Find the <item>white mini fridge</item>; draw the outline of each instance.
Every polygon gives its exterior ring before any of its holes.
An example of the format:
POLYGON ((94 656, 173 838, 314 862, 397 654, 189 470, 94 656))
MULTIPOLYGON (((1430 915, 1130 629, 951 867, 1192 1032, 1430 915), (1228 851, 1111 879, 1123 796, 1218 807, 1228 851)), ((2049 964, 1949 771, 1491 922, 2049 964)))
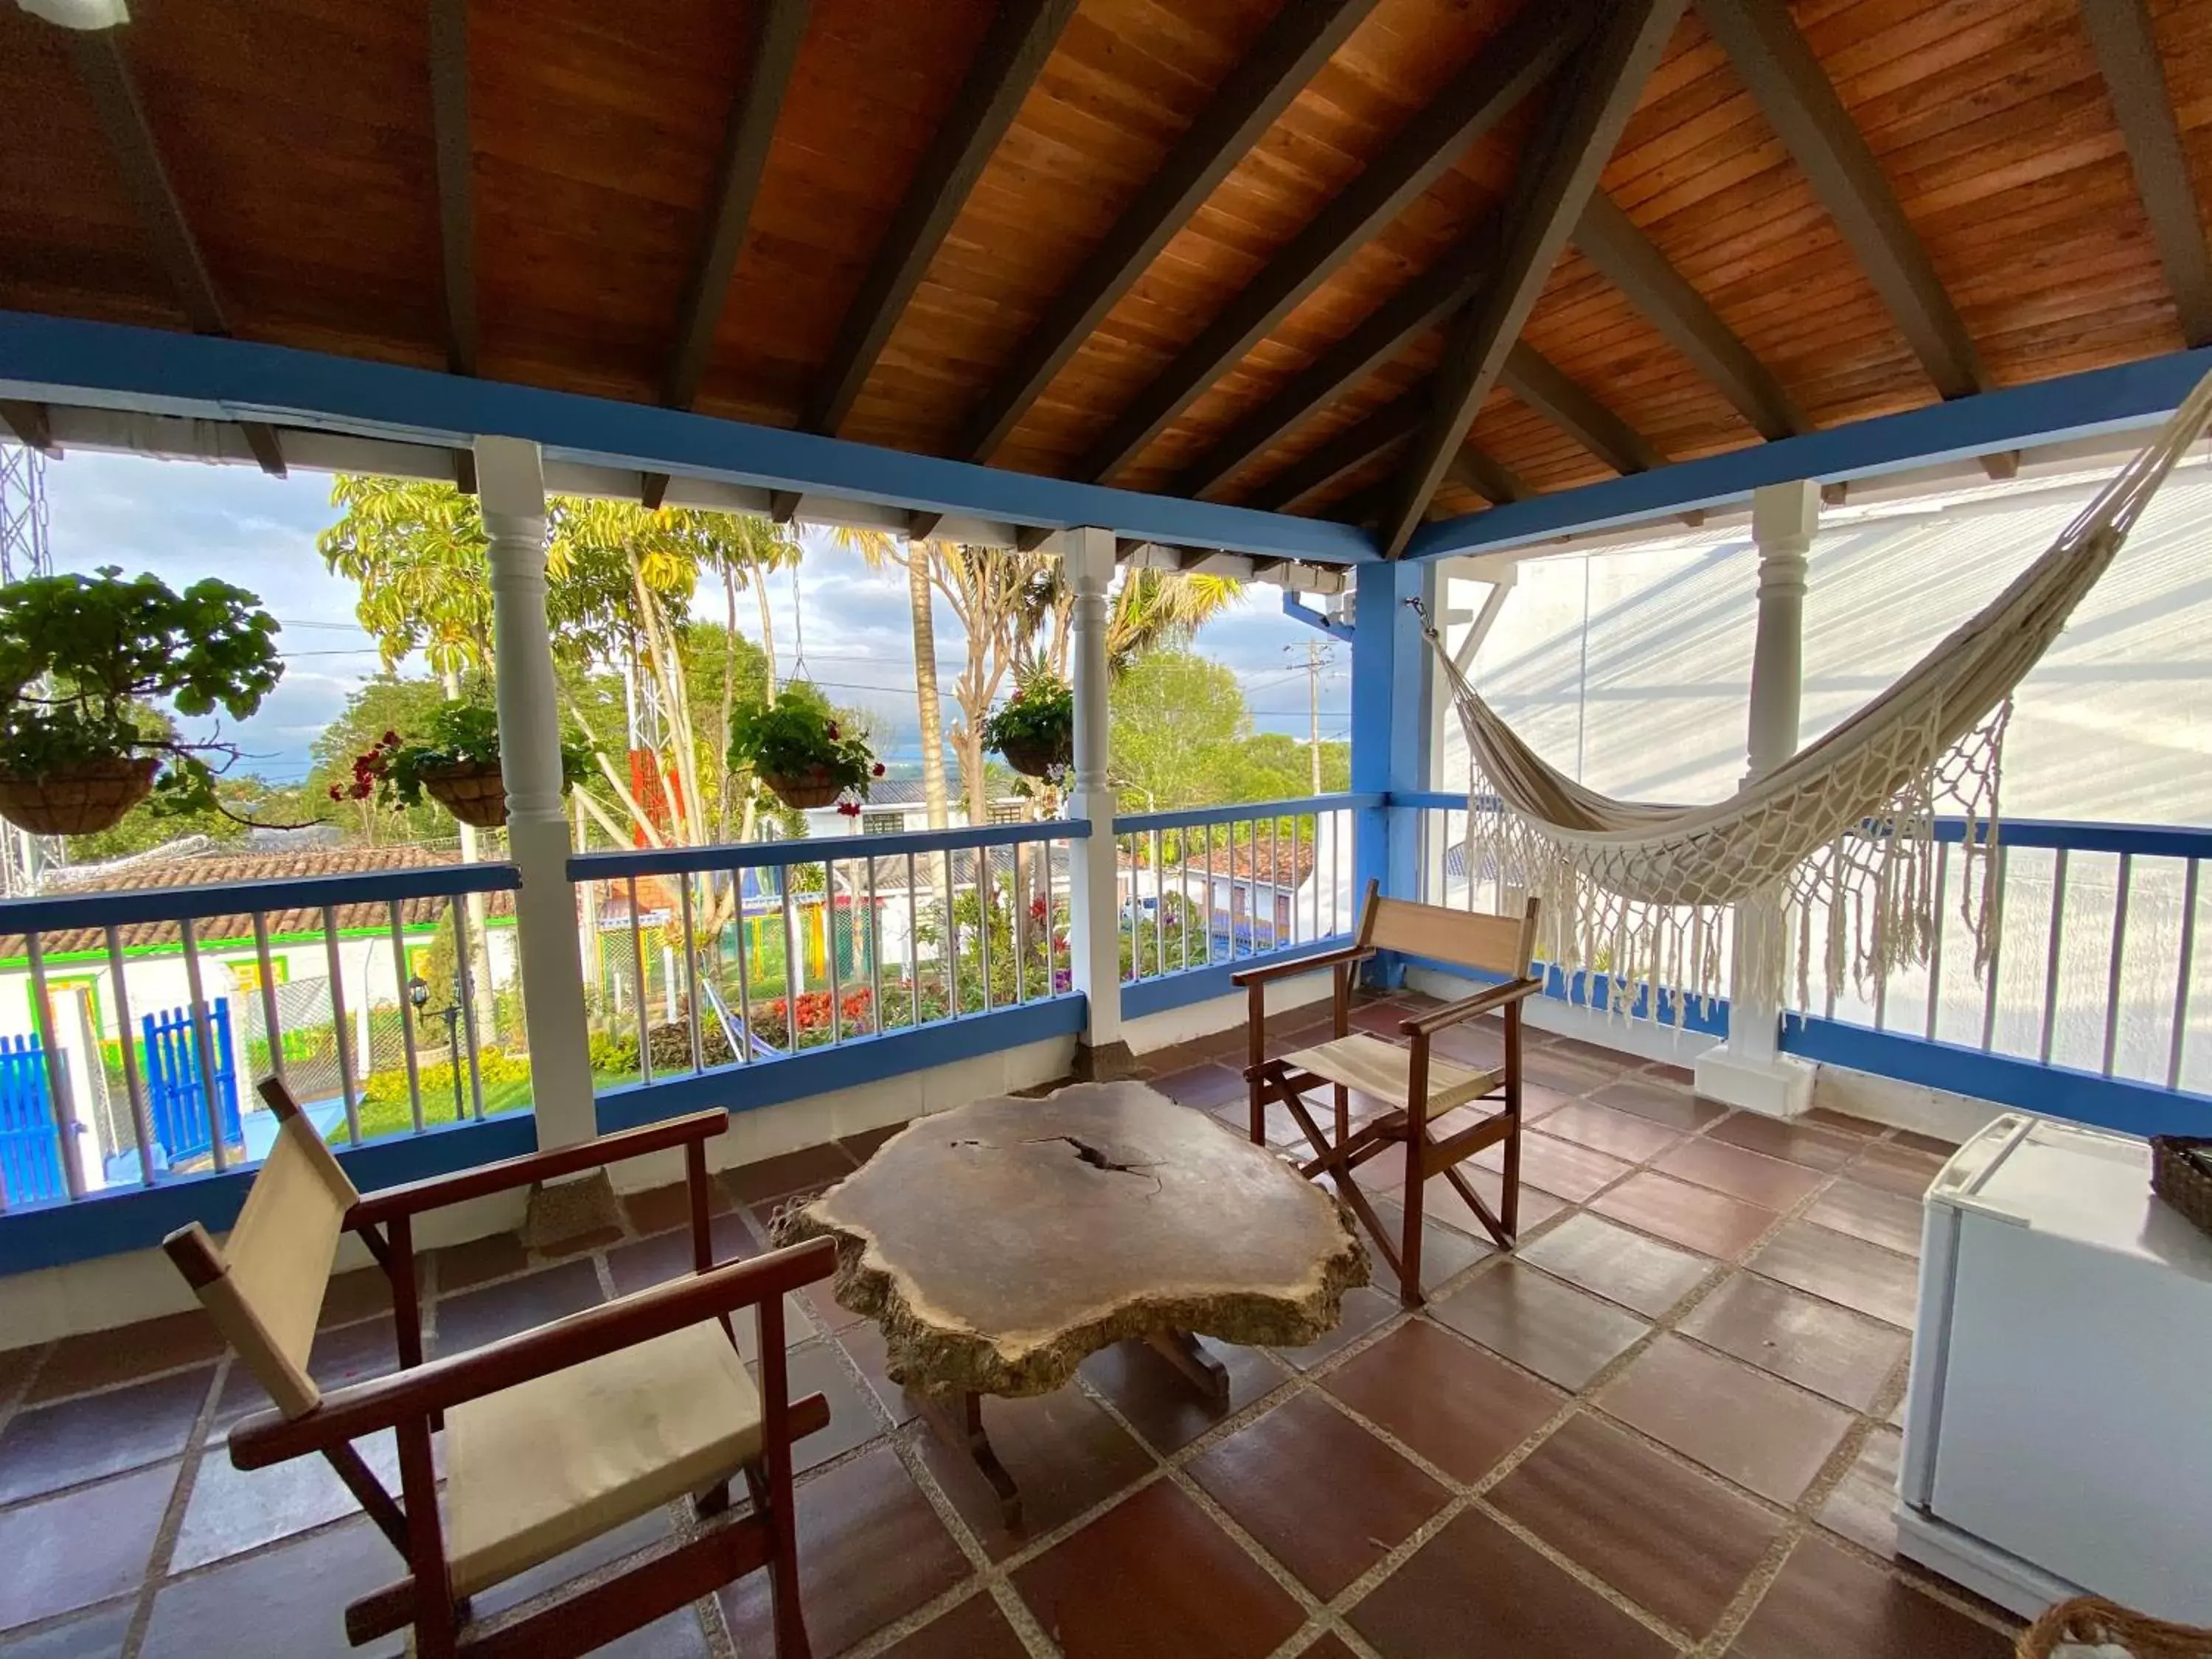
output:
POLYGON ((2084 1590, 2167 1620, 2212 1626, 2212 1242, 2150 1192, 2148 1146, 2140 1139, 2030 1116, 2005 1115, 1960 1148, 1926 1194, 1920 1285, 1897 1510, 1901 1553, 2024 1616, 2084 1590))

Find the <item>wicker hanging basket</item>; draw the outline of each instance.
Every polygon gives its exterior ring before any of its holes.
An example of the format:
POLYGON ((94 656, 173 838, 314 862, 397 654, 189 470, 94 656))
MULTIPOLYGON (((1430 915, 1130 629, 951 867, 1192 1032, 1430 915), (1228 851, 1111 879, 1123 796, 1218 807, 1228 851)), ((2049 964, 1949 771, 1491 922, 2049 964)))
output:
POLYGON ((2153 1158, 2152 1187, 2155 1194, 2206 1234, 2212 1235, 2212 1137, 2152 1136, 2149 1142, 2153 1158))
POLYGON ((805 811, 829 805, 836 802, 842 792, 842 786, 825 778, 786 776, 763 774, 761 782, 786 805, 794 810, 805 811))
POLYGON ((1061 741, 1011 740, 1000 746, 999 752, 1015 773, 1035 778, 1050 778, 1062 772, 1073 763, 1072 732, 1061 741))
POLYGON ((471 762, 423 770, 419 775, 426 791, 460 822, 479 829, 498 829, 507 821, 507 800, 501 769, 496 763, 471 762))
POLYGON ((37 835, 84 835, 112 828, 150 793, 159 757, 141 757, 89 761, 60 768, 35 778, 0 774, 0 817, 26 830, 37 835))
POLYGON ((2020 1638, 2015 1650, 2017 1659, 2050 1659, 2070 1647, 2094 1649, 2105 1644, 2117 1645, 2134 1659, 2212 1659, 2212 1630, 2156 1620, 2096 1596, 2081 1596, 2055 1604, 2037 1619, 2020 1638))

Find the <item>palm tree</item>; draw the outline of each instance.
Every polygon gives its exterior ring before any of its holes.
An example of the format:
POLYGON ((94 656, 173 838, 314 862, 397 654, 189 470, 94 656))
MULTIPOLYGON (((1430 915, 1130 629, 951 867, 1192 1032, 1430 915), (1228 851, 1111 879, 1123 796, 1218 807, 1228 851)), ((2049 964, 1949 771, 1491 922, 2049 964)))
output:
POLYGON ((831 531, 835 542, 858 552, 871 568, 879 570, 895 559, 903 568, 908 577, 927 817, 929 828, 941 830, 949 825, 949 793, 944 763, 944 738, 940 696, 936 674, 936 650, 928 543, 909 541, 902 555, 888 532, 840 526, 831 531))

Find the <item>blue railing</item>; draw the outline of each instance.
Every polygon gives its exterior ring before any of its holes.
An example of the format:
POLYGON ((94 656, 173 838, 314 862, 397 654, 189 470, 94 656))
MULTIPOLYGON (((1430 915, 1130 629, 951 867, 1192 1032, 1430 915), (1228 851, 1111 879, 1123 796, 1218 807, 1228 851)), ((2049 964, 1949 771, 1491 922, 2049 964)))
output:
POLYGON ((1227 992, 1234 969, 1249 959, 1342 937, 1358 926, 1358 896, 1353 890, 1353 829, 1356 814, 1381 802, 1379 795, 1340 793, 1206 808, 1117 815, 1114 825, 1124 1013, 1138 1017, 1227 992))
POLYGON ((574 855, 568 868, 581 895, 586 990, 601 1125, 611 1127, 708 1099, 753 1107, 1076 1028, 1081 1003, 1073 992, 1071 844, 1090 835, 1086 821, 1055 820, 915 833, 840 836, 574 855))
MULTIPOLYGON (((260 882, 46 895, 0 902, 0 964, 26 972, 27 994, 0 1010, 0 1134, 15 1151, 0 1154, 0 1202, 13 1239, 21 1212, 62 1200, 189 1188, 256 1164, 274 1139, 275 1121, 245 1086, 249 1077, 280 1075, 331 1142, 350 1153, 529 1104, 516 957, 505 914, 490 915, 481 929, 470 911, 502 912, 519 877, 507 864, 446 865, 260 882), (58 1149, 64 1125, 78 1157, 43 1157, 28 1150, 40 1138, 58 1149)), ((222 1203, 202 1195, 149 1210, 171 1223, 195 1215, 219 1225, 222 1203)), ((379 1160, 378 1168, 413 1168, 403 1157, 379 1160)))
MULTIPOLYGON (((1937 821, 1935 907, 1939 929, 1928 962, 1823 999, 1819 1009, 1785 1021, 1783 1046, 1808 1057, 2051 1113, 2136 1130, 2212 1123, 2212 988, 2198 941, 2204 860, 2212 858, 2212 829, 2008 817, 2002 822, 1992 856, 1995 899, 1990 960, 1978 969, 1974 940, 1962 915, 1960 844, 1981 830, 1952 817, 1937 821)), ((1499 908, 1495 872, 1472 867, 1465 854, 1468 803, 1463 796, 1429 792, 1393 794, 1390 805, 1410 810, 1419 839, 1421 897, 1459 908, 1499 908)), ((1726 1006, 1699 1007, 1692 1024, 1717 1035, 1726 1030, 1726 1006)), ((1577 988, 1555 973, 1552 994, 1575 999, 1577 988)))

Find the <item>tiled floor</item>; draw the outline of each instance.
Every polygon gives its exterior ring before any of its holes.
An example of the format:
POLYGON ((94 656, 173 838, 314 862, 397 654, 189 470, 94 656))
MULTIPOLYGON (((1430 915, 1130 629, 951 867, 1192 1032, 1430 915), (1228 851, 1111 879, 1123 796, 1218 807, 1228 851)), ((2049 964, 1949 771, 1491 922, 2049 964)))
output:
MULTIPOLYGON (((1147 1349, 1100 1353, 1060 1395, 986 1407, 998 1450, 1024 1487, 1030 1530, 1010 1534, 974 1468, 933 1440, 885 1371, 881 1340, 816 1290, 790 1309, 793 1387, 829 1396, 832 1425, 801 1446, 802 1579, 816 1654, 921 1659, 1188 1656, 1730 1655, 1752 1659, 2005 1655, 2012 1628, 1987 1606, 1893 1560, 1889 1507, 1915 1287, 1917 1194, 1943 1157, 1940 1145, 1837 1118, 1789 1126, 1731 1116, 1690 1095, 1685 1079, 1577 1043, 1534 1043, 1522 1248, 1510 1259, 1491 1249, 1441 1182, 1432 1182, 1429 1310, 1415 1316, 1377 1291, 1353 1292, 1339 1332, 1297 1352, 1218 1348, 1232 1376, 1230 1413, 1205 1408, 1147 1349)), ((318 1465, 239 1474, 222 1452, 222 1431, 259 1400, 196 1315, 0 1358, 0 1656, 341 1654, 343 1603, 399 1576, 397 1559, 318 1465)), ((631 1197, 624 1234, 556 1261, 498 1238, 437 1254, 425 1271, 434 1347, 471 1346, 686 1268, 679 1194, 631 1197)), ((776 1204, 836 1180, 880 1134, 732 1171, 715 1231, 725 1252, 752 1253, 776 1204)), ((766 1587, 757 1576, 608 1650, 629 1656, 768 1655, 766 1587)), ((332 1384, 392 1367, 391 1322, 373 1274, 334 1285, 313 1368, 332 1384)), ((1242 1086, 1219 1036, 1148 1060, 1158 1086, 1241 1127, 1242 1086)), ((582 1561, 555 1564, 487 1600, 527 1596, 683 1522, 650 1516, 582 1561)), ((1392 1010, 1372 1006, 1363 1023, 1389 1030, 1392 1010)), ((1398 1213, 1379 1175, 1376 1207, 1398 1213)))

